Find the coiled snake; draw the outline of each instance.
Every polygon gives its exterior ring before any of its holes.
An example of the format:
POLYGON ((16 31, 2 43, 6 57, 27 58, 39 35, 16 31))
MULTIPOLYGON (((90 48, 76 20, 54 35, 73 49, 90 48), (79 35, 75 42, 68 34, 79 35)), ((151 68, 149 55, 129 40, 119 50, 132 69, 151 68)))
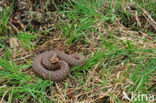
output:
POLYGON ((70 72, 70 67, 68 66, 84 65, 86 64, 87 60, 85 56, 78 54, 73 54, 69 55, 62 52, 56 51, 50 50, 52 51, 47 51, 42 53, 35 58, 33 62, 32 66, 34 73, 44 79, 46 79, 57 82, 60 81, 64 80, 69 74, 70 72), (58 60, 58 61, 56 64, 55 61, 58 60), (54 71, 49 71, 52 70, 54 71))

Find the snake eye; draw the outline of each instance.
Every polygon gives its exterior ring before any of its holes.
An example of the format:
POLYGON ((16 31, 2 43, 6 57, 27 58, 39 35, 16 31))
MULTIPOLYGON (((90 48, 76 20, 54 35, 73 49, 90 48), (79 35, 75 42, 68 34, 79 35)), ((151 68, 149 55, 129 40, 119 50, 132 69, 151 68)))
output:
POLYGON ((80 58, 76 56, 74 58, 78 60, 80 60, 80 58))
POLYGON ((80 60, 80 57, 78 55, 74 54, 71 56, 75 58, 75 59, 80 60))

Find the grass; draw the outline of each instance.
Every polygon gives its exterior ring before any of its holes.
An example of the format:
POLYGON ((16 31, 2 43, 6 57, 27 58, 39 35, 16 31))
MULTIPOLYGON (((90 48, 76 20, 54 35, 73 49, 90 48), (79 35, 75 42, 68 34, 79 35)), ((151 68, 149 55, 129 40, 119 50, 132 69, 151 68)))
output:
MULTIPOLYGON (((16 102, 24 103, 35 102, 39 103, 68 102, 83 102, 100 103, 102 102, 107 103, 111 102, 112 103, 131 102, 128 100, 123 98, 124 95, 127 95, 133 103, 139 102, 154 102, 155 98, 151 97, 151 101, 149 99, 150 96, 155 96, 155 92, 156 54, 155 35, 156 31, 154 21, 156 18, 155 6, 156 2, 149 0, 145 2, 136 0, 131 1, 127 0, 119 1, 121 0, 110 0, 106 1, 100 0, 68 0, 68 2, 58 2, 48 0, 50 1, 45 2, 45 7, 36 9, 37 13, 41 13, 42 17, 37 20, 33 18, 33 15, 30 16, 32 10, 25 10, 28 12, 21 12, 25 19, 20 18, 20 23, 13 23, 9 20, 13 18, 12 13, 15 8, 11 5, 9 9, 4 7, 0 21, 0 77, 0 102, 18 103, 16 102), (34 58, 42 52, 50 49, 61 50, 69 53, 76 53, 76 52, 84 54, 88 59, 87 65, 80 67, 71 67, 71 73, 64 81, 56 83, 48 80, 44 80, 41 78, 36 76, 32 71, 32 63, 34 58), (144 96, 144 100, 140 101, 142 93, 144 96), (14 41, 10 41, 11 37, 16 39, 14 41), (135 98, 132 97, 132 93, 136 94, 135 98), (14 47, 9 46, 13 42, 14 47), (24 29, 20 26, 24 24, 24 29), (52 10, 48 8, 53 6, 52 10), (146 100, 146 96, 148 96, 148 100, 146 100), (18 47, 16 43, 19 43, 18 47)), ((6 3, 3 0, 2 3, 6 3)), ((17 13, 15 16, 19 16, 17 13)))
POLYGON ((1 22, 0 26, 1 30, 0 28, 0 34, 7 35, 8 28, 7 25, 10 19, 10 17, 12 13, 13 6, 11 4, 10 8, 4 8, 0 14, 1 14, 0 20, 1 22))

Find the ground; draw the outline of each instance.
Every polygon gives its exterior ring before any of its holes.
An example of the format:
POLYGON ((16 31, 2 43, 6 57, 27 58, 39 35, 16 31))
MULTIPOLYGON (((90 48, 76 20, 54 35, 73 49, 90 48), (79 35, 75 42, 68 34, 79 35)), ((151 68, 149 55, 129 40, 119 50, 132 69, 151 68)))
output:
POLYGON ((156 37, 156 2, 153 0, 146 0, 142 1, 136 0, 89 0, 36 0, 18 0, 14 2, 11 0, 1 0, 0 3, 0 77, 0 103, 10 102, 11 103, 51 103, 55 102, 64 103, 116 103, 121 102, 125 103, 134 102, 155 102, 156 88, 155 89, 156 82, 156 37), (80 68, 78 67, 71 67, 71 73, 66 79, 60 82, 53 82, 49 80, 45 80, 35 75, 32 69, 32 63, 35 57, 41 53, 49 50, 58 50, 67 53, 67 54, 78 53, 85 55, 88 60, 87 64, 80 68))

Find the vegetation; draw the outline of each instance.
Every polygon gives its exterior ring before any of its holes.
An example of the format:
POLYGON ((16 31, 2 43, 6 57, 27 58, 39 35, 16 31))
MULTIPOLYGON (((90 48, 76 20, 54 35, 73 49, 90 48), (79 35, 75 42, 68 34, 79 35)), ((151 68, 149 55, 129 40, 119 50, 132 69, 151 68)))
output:
POLYGON ((25 103, 40 103, 67 102, 71 103, 75 102, 90 103, 103 103, 138 102, 155 102, 153 98, 149 99, 149 96, 155 96, 156 62, 156 4, 154 0, 109 0, 51 0, 47 0, 33 3, 29 0, 21 1, 22 8, 15 2, 11 2, 2 0, 0 2, 2 10, 0 10, 0 90, 0 102, 18 103, 16 102, 25 103), (45 80, 35 75, 32 71, 32 65, 33 59, 43 51, 51 50, 53 49, 62 51, 69 54, 76 53, 83 53, 88 59, 88 63, 81 68, 77 67, 71 67, 71 74, 64 81, 56 83, 49 80, 45 80), (146 94, 142 101, 141 101, 139 95, 146 94), (131 100, 124 98, 126 94, 131 100), (137 94, 133 99, 132 93, 137 94))

